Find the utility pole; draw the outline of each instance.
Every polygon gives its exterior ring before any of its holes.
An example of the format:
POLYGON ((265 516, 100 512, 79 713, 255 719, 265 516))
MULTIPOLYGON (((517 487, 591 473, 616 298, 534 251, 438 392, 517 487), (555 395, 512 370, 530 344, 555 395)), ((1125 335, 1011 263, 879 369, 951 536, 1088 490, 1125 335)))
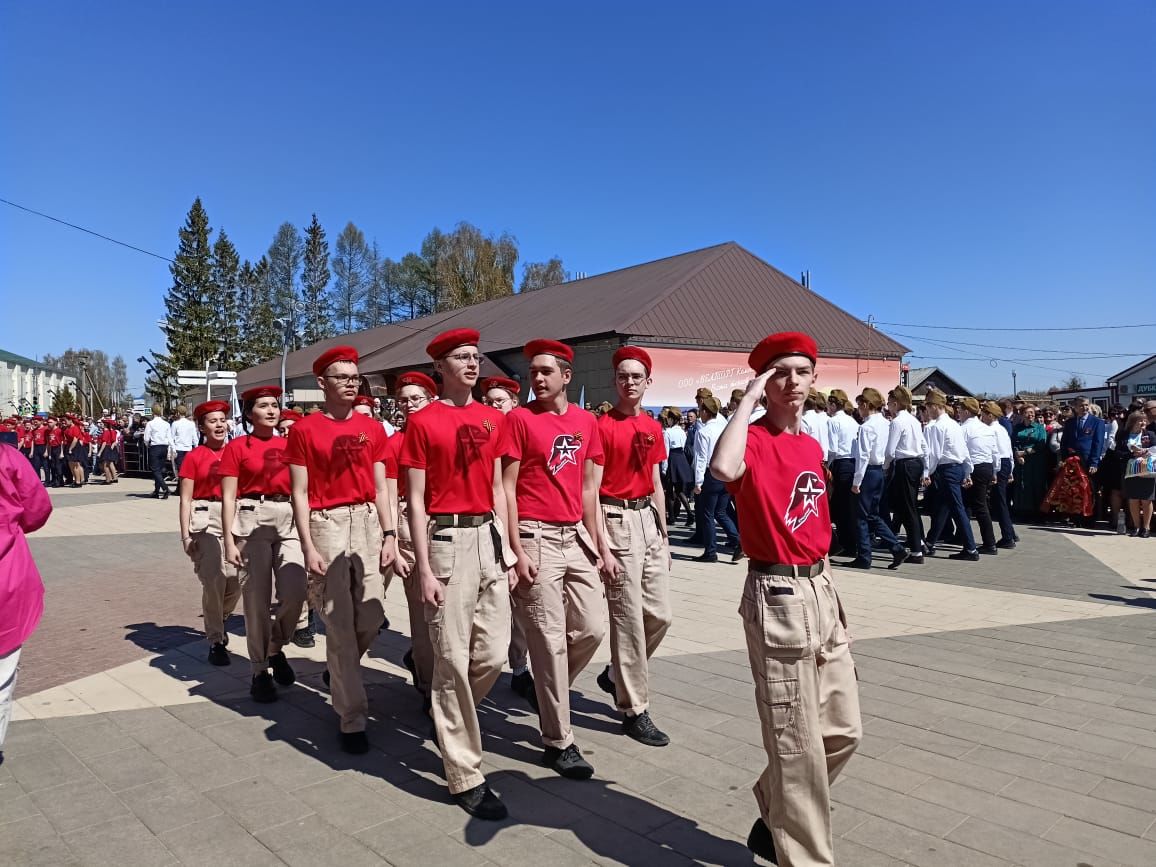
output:
POLYGON ((1014 369, 1011 373, 1013 384, 1013 390, 1012 395, 1013 399, 1018 396, 1017 381, 1017 374, 1014 369))

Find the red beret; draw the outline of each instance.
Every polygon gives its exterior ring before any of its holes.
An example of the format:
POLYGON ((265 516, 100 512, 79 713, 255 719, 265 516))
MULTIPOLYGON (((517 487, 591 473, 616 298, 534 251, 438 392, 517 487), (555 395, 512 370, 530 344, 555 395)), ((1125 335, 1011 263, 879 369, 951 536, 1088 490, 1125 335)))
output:
POLYGON ((283 421, 287 420, 298 421, 302 419, 303 415, 295 409, 286 409, 281 412, 280 420, 283 421))
POLYGON ((314 375, 321 376, 330 365, 337 362, 350 362, 356 365, 359 361, 359 354, 355 348, 348 346, 335 346, 323 352, 314 362, 312 368, 314 375))
POLYGON ((354 406, 367 406, 373 408, 375 404, 373 397, 366 395, 360 394, 355 397, 354 406))
POLYGON ((523 354, 527 359, 531 359, 537 355, 544 354, 552 355, 569 363, 573 361, 574 352, 571 347, 558 341, 547 339, 535 339, 524 345, 523 354))
POLYGON ((652 372, 652 362, 651 358, 647 352, 641 348, 636 346, 622 346, 616 351, 612 357, 612 366, 616 369, 619 364, 625 360, 635 360, 640 362, 645 368, 648 375, 652 372))
POLYGON ((196 406, 193 412, 194 418, 199 420, 205 415, 216 412, 221 412, 228 415, 231 408, 228 402, 220 400, 212 400, 202 403, 196 406))
POLYGON ((483 394, 491 389, 496 388, 505 390, 512 395, 516 396, 520 394, 520 384, 515 380, 503 377, 489 377, 481 382, 481 390, 483 394))
POLYGON ((279 386, 271 385, 265 386, 258 386, 244 391, 241 395, 242 402, 255 402, 258 398, 265 397, 281 398, 282 390, 279 386))
POLYGON ((430 397, 436 396, 438 392, 437 386, 433 379, 424 373, 415 371, 410 371, 399 376, 396 382, 396 391, 399 392, 404 386, 416 386, 425 390, 430 397))
POLYGON ((435 360, 443 357, 456 348, 462 346, 477 346, 480 340, 480 334, 477 330, 466 328, 458 328, 443 332, 435 337, 427 346, 426 350, 428 355, 435 360))
POLYGON ((750 353, 749 364, 756 374, 761 374, 778 358, 791 355, 801 355, 810 359, 813 363, 817 362, 818 351, 815 341, 809 335, 798 332, 780 332, 764 338, 750 353))

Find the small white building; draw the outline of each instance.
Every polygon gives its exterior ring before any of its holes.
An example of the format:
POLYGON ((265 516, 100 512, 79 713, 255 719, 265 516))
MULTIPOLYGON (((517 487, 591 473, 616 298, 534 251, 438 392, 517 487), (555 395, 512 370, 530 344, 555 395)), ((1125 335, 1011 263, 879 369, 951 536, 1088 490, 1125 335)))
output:
POLYGON ((53 395, 67 386, 76 396, 77 388, 75 377, 57 369, 48 367, 34 360, 5 351, 0 349, 0 414, 5 415, 17 414, 25 416, 38 412, 47 412, 52 403, 53 395))
POLYGON ((1156 354, 1118 373, 1109 379, 1109 383, 1117 396, 1117 402, 1125 406, 1131 403, 1133 399, 1139 398, 1143 400, 1156 399, 1156 354))

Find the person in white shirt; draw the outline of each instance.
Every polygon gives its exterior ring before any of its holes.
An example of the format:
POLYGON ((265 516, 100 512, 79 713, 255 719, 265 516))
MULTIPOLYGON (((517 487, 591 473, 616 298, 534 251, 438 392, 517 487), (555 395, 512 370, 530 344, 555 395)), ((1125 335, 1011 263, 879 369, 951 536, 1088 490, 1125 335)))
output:
POLYGON ((171 425, 171 432, 174 470, 179 479, 180 468, 185 458, 198 443, 199 437, 197 427, 193 421, 187 418, 188 412, 186 405, 178 405, 177 410, 177 418, 171 425))
POLYGON ((890 471, 889 501, 896 520, 904 527, 908 552, 907 562, 919 564, 923 562, 923 527, 918 504, 918 494, 927 448, 927 444, 921 423, 911 414, 912 398, 911 390, 899 385, 888 393, 888 407, 893 416, 886 446, 885 469, 890 471))
POLYGON ((804 402, 804 413, 801 420, 802 429, 818 442, 823 453, 823 463, 829 466, 830 447, 830 419, 826 411, 827 402, 823 395, 816 390, 812 390, 804 402))
POLYGON ((152 408, 153 417, 145 426, 143 433, 143 440, 147 450, 149 466, 153 476, 154 486, 153 498, 167 499, 170 494, 164 480, 165 471, 169 452, 172 447, 171 425, 163 418, 163 410, 160 404, 155 404, 152 408))
POLYGON ((995 481, 998 442, 994 429, 979 420, 980 406, 977 398, 969 397, 961 400, 957 405, 957 413, 961 418, 961 425, 972 464, 971 479, 972 484, 968 490, 968 500, 973 516, 979 525, 982 544, 978 549, 980 554, 993 555, 998 554, 990 507, 990 491, 995 481))
POLYGON ((845 392, 840 389, 831 389, 827 402, 829 417, 828 433, 829 441, 829 467, 831 474, 831 483, 829 490, 831 516, 836 528, 836 537, 842 553, 852 556, 858 548, 858 528, 854 508, 854 496, 851 492, 855 467, 852 452, 859 425, 849 413, 853 409, 845 392))
POLYGON ((719 437, 726 426, 726 420, 719 415, 721 408, 717 399, 712 396, 700 400, 700 426, 694 440, 695 458, 694 467, 696 522, 703 535, 705 547, 703 554, 693 559, 699 562, 718 562, 716 520, 726 534, 735 559, 741 558, 738 529, 728 510, 732 498, 724 484, 710 473, 709 466, 719 437))
POLYGON ((925 553, 934 555, 936 545, 950 515, 955 521, 964 538, 964 548, 959 552, 949 555, 949 559, 975 561, 979 559, 969 518, 963 500, 963 489, 971 486, 972 463, 962 429, 958 423, 947 414, 946 397, 940 392, 931 389, 925 397, 924 405, 931 420, 925 430, 927 449, 922 483, 925 488, 934 482, 935 505, 931 527, 924 546, 925 553))
POLYGON ((660 471, 668 486, 667 507, 667 526, 672 525, 679 518, 680 508, 686 511, 685 526, 695 526, 694 512, 689 500, 689 494, 693 486, 693 475, 685 451, 687 435, 681 426, 681 410, 668 406, 659 416, 663 431, 668 458, 660 464, 660 471))
POLYGON ((855 401, 863 422, 859 427, 853 448, 854 472, 851 491, 855 498, 858 518, 857 553, 853 560, 842 565, 852 568, 870 569, 872 564, 873 539, 878 537, 887 545, 892 555, 891 570, 896 568, 905 560, 907 552, 879 513, 885 485, 884 466, 890 423, 880 412, 884 402, 881 393, 873 388, 865 388, 855 401))
POLYGON ((997 548, 1010 549, 1016 547, 1017 536, 1011 518, 1008 494, 1008 486, 1014 482, 1013 469, 1014 453, 1009 435, 1004 427, 998 421, 1002 416, 1002 410, 999 404, 989 401, 981 407, 980 421, 996 434, 996 451, 994 459, 995 471, 995 482, 989 493, 992 513, 1001 530, 1001 538, 996 544, 997 548))

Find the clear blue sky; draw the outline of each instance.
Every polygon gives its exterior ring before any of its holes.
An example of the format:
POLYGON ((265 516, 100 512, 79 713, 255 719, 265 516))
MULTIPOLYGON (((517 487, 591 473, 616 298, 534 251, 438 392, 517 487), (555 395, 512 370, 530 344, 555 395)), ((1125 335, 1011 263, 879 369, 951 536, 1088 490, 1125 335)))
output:
MULTIPOLYGON (((414 3, 214 2, 6 3, 0 13, 0 196, 169 256, 190 202, 201 195, 214 228, 225 226, 245 257, 259 258, 282 220, 304 226, 315 211, 332 238, 351 219, 390 256, 415 249, 429 228, 464 221, 516 235, 526 260, 561 255, 568 269, 595 273, 729 240, 738 241, 791 275, 810 268, 814 289, 854 314, 886 322, 975 326, 1062 326, 1156 321, 1156 5, 1147 0, 1101 2, 835 3, 414 3)), ((164 342, 156 326, 169 276, 164 263, 0 205, 0 347, 32 357, 84 344, 130 360, 130 386, 139 390, 144 374, 132 359, 164 342)), ((1101 379, 1139 358, 1077 359, 1075 353, 1156 352, 1156 329, 1076 334, 956 333, 892 327, 894 333, 1022 348, 964 350, 978 355, 1030 359, 1036 364, 948 359, 960 353, 905 337, 914 366, 938 364, 975 390, 1009 391, 1014 368, 1021 388, 1053 386, 1073 371, 1101 379)))

